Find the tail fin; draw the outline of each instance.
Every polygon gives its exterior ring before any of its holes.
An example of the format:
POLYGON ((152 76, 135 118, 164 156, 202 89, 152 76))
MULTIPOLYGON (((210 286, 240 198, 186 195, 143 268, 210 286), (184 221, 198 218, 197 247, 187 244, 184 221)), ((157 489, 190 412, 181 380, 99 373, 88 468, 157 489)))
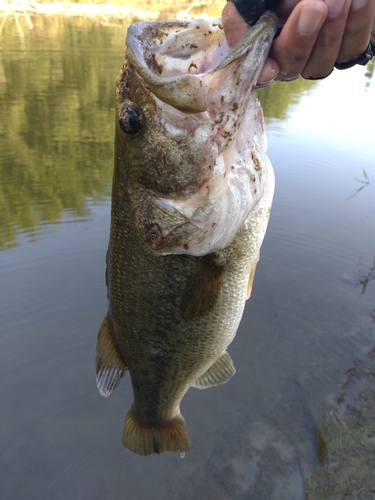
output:
POLYGON ((122 440, 124 446, 138 455, 150 455, 155 453, 159 454, 165 451, 182 452, 189 451, 190 447, 190 441, 185 424, 184 420, 180 413, 171 420, 162 424, 157 425, 143 424, 135 415, 132 406, 128 412, 125 421, 125 425, 122 440))

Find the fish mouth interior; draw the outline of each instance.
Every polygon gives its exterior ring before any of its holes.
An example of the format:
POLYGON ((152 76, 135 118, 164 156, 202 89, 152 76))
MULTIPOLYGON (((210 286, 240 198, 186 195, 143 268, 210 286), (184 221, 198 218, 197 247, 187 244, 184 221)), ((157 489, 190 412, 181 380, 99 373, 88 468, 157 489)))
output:
POLYGON ((177 25, 167 31, 159 30, 158 36, 149 38, 145 45, 145 62, 150 70, 158 77, 163 78, 167 78, 190 74, 195 75, 205 73, 214 69, 225 57, 229 53, 229 48, 225 37, 220 19, 201 19, 191 23, 177 23, 177 25))
POLYGON ((258 22, 238 43, 234 48, 229 49, 220 19, 202 19, 192 22, 177 21, 165 22, 136 23, 129 27, 127 39, 127 56, 131 64, 150 92, 162 101, 181 111, 189 113, 197 113, 206 111, 209 104, 209 90, 207 86, 209 78, 224 69, 236 60, 239 66, 243 60, 243 56, 253 54, 259 70, 264 61, 255 55, 260 53, 266 56, 265 49, 269 50, 270 42, 274 34, 277 21, 275 14, 267 11, 258 22))

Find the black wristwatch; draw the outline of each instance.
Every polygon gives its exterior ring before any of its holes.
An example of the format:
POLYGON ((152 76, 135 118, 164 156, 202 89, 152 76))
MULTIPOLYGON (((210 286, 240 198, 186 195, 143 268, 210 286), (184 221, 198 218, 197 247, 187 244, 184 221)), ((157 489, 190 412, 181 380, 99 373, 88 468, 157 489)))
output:
POLYGON ((361 54, 358 58, 347 62, 341 63, 336 63, 334 67, 340 70, 347 69, 352 67, 355 65, 361 65, 366 66, 371 59, 375 56, 375 45, 371 40, 365 52, 361 54))
POLYGON ((228 0, 233 2, 241 16, 251 25, 254 25, 265 11, 274 9, 275 6, 283 0, 228 0))

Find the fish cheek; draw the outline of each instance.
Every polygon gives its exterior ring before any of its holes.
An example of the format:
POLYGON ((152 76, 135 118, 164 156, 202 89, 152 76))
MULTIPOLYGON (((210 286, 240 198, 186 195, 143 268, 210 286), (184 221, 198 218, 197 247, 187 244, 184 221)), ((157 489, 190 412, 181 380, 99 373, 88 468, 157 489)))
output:
POLYGON ((181 308, 182 317, 186 320, 197 320, 213 311, 215 307, 222 288, 226 266, 215 262, 215 254, 209 254, 200 258, 192 274, 189 279, 181 299, 181 308))

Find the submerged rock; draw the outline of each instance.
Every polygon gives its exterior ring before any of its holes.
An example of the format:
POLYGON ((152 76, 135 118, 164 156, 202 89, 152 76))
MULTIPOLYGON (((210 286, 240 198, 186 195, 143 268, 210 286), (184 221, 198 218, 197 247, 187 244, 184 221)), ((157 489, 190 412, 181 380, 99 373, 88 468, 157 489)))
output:
POLYGON ((330 414, 318 429, 318 440, 320 460, 320 464, 316 465, 306 484, 306 500, 336 500, 340 499, 361 500, 375 499, 375 349, 370 353, 371 361, 368 365, 361 364, 350 370, 348 380, 341 390, 338 400, 338 407, 335 413, 330 414))

